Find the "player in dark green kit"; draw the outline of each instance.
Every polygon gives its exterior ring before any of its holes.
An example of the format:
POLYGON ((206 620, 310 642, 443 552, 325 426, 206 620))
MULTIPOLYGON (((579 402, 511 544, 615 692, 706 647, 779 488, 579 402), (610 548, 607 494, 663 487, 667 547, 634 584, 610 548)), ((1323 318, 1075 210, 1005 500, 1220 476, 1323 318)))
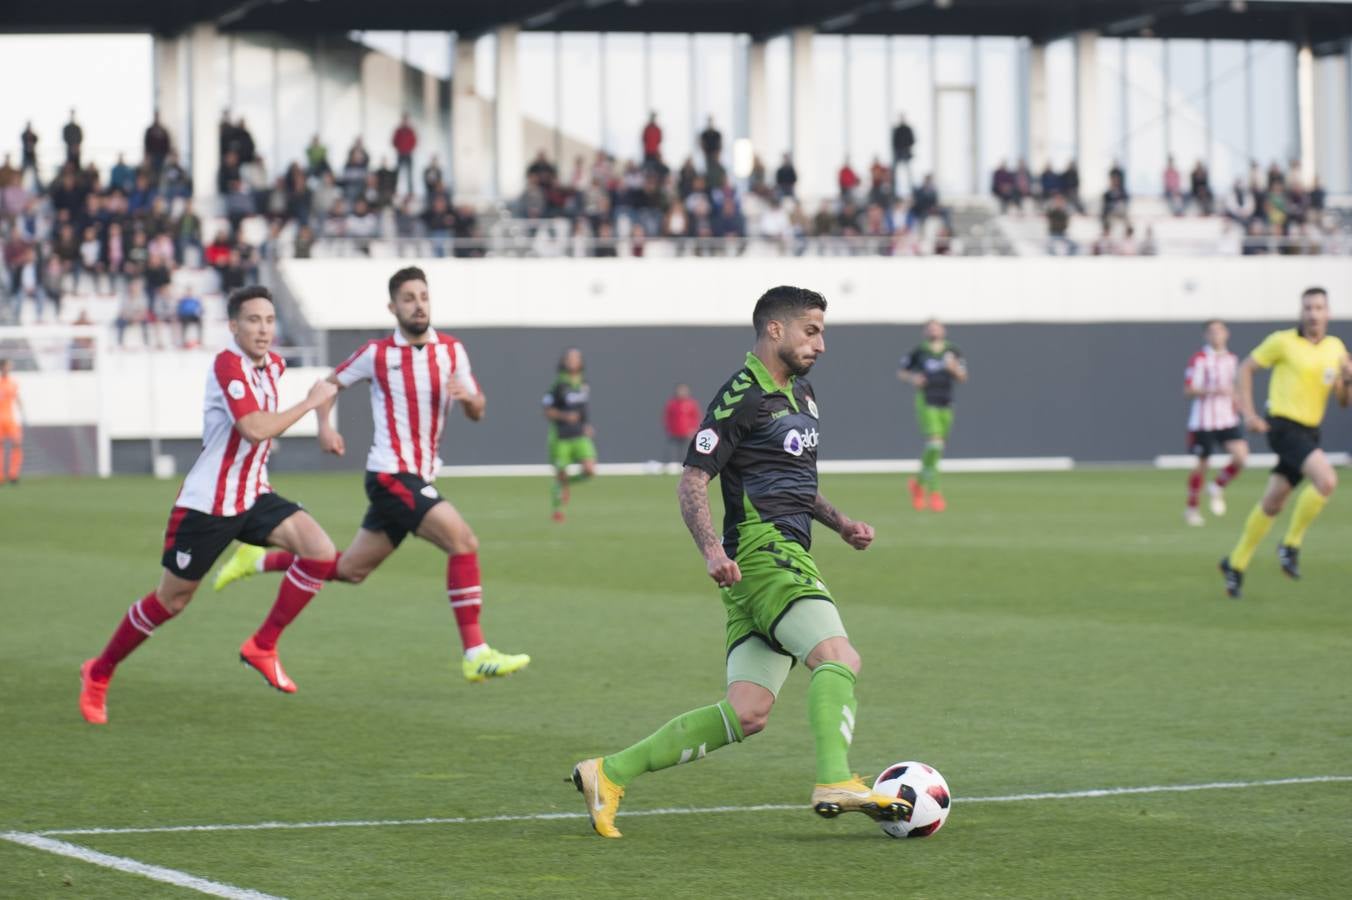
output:
POLYGON ((555 480, 552 486, 552 514, 556 521, 564 520, 563 507, 568 503, 571 483, 592 478, 595 474, 596 452, 593 440, 594 430, 589 418, 590 391, 585 379, 582 352, 576 348, 568 348, 560 359, 557 378, 543 399, 544 414, 550 422, 549 435, 550 460, 555 472, 555 480), (581 474, 569 476, 568 467, 571 463, 581 465, 581 474))
POLYGON ((859 551, 873 542, 873 529, 840 513, 818 493, 817 450, 821 436, 815 392, 804 377, 824 350, 824 297, 810 290, 777 286, 758 299, 753 315, 757 342, 742 368, 719 390, 688 450, 678 492, 682 516, 706 562, 707 574, 719 585, 727 615, 727 697, 720 702, 679 715, 650 736, 618 753, 577 763, 571 781, 585 797, 594 830, 603 837, 619 838, 614 819, 627 785, 642 774, 703 758, 706 754, 762 730, 795 658, 811 671, 807 705, 816 748, 816 782, 810 804, 819 815, 830 818, 845 812, 861 812, 876 820, 900 820, 911 814, 906 800, 877 794, 850 770, 847 755, 857 720, 854 687, 861 660, 848 639, 836 606, 809 551, 813 519, 822 523, 859 551), (722 539, 711 524, 707 484, 721 475, 725 515, 722 539))
POLYGON ((953 421, 952 403, 955 385, 965 383, 968 377, 966 364, 958 348, 946 339, 945 326, 936 320, 931 320, 924 325, 924 340, 900 360, 898 378, 916 387, 916 413, 918 425, 925 440, 925 445, 920 474, 908 482, 914 508, 918 510, 929 509, 939 513, 946 509, 946 501, 939 487, 939 465, 953 421))

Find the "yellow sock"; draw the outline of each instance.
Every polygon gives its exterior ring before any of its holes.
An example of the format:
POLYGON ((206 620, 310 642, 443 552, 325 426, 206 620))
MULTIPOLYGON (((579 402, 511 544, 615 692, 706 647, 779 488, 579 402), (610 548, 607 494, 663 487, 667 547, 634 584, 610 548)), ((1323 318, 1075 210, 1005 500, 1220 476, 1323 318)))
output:
POLYGON ((1271 528, 1275 518, 1267 515, 1260 504, 1255 506, 1247 518, 1239 541, 1229 556, 1230 565, 1240 571, 1246 570, 1251 559, 1259 544, 1271 528))
POLYGON ((1298 548, 1302 544, 1306 531, 1328 502, 1328 499, 1318 492, 1313 485, 1307 485, 1298 498, 1288 530, 1283 540, 1284 544, 1298 548))

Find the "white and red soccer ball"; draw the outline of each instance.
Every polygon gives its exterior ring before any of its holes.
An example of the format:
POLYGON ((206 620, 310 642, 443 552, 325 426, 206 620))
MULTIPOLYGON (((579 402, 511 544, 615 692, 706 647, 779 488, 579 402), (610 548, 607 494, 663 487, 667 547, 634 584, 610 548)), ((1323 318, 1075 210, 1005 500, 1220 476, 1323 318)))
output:
POLYGON ((922 762, 908 761, 889 766, 877 777, 873 788, 876 793, 898 797, 912 803, 913 810, 909 820, 893 822, 880 822, 883 833, 895 838, 930 836, 940 829, 948 817, 951 807, 951 795, 946 781, 937 770, 922 762))

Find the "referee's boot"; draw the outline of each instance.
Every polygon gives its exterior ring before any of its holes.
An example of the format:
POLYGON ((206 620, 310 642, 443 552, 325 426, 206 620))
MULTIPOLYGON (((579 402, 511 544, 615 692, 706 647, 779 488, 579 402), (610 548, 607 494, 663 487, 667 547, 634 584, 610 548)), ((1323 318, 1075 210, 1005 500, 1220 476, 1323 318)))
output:
POLYGON ((1283 573, 1293 580, 1300 580, 1299 560, 1300 548, 1290 545, 1282 544, 1277 547, 1278 560, 1283 573))
POLYGON ((851 779, 841 782, 815 785, 811 800, 813 810, 823 818, 834 818, 845 812, 861 812, 876 821, 901 821, 909 819, 913 810, 913 804, 903 798, 876 793, 856 774, 851 779))
POLYGON ((1244 577, 1244 572, 1233 567, 1227 556, 1219 562, 1218 567, 1223 576, 1227 596, 1238 600, 1241 596, 1244 577))

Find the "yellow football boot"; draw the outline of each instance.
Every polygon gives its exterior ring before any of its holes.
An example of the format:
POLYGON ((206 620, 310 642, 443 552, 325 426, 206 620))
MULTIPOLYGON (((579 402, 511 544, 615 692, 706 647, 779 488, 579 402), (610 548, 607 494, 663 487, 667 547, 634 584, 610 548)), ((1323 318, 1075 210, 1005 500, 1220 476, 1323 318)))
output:
POLYGON ((605 775, 601 758, 593 758, 577 763, 570 778, 577 790, 583 794, 592 826, 598 835, 607 838, 619 838, 623 835, 613 824, 625 789, 616 785, 605 775))

